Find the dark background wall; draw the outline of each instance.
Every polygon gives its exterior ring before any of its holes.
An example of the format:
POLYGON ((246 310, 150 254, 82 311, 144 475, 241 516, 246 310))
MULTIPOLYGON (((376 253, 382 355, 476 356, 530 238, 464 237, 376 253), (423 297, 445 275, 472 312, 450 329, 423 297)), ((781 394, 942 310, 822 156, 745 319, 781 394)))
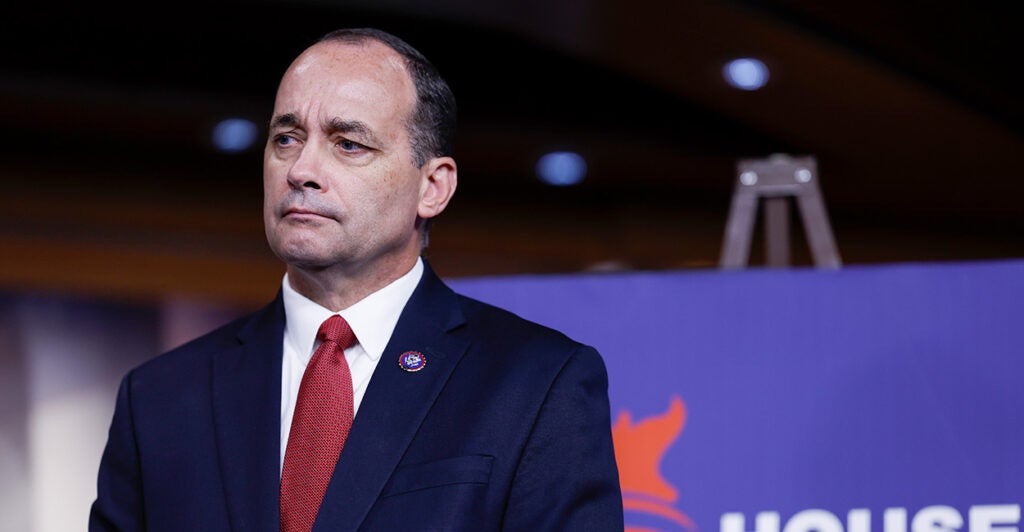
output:
MULTIPOLYGON (((848 4, 790 0, 758 1, 577 0, 480 3, 466 0, 355 2, 278 1, 139 4, 133 8, 39 3, 5 15, 0 40, 0 289, 59 291, 138 299, 185 296, 253 306, 273 294, 283 269, 265 247, 260 216, 262 138, 249 150, 229 155, 212 149, 209 130, 222 118, 239 116, 265 124, 280 74, 297 52, 325 32, 338 27, 372 25, 397 33, 431 57, 450 81, 461 105, 456 155, 460 165, 460 189, 448 212, 437 222, 428 256, 440 273, 447 277, 584 270, 716 268, 738 159, 782 153, 815 156, 838 247, 845 264, 989 259, 1024 256, 1020 153, 1024 153, 1024 104, 1019 97, 1016 19, 995 2, 862 2, 848 4), (545 186, 533 173, 537 157, 553 148, 577 151, 588 161, 588 177, 574 188, 545 186), (768 84, 757 92, 738 91, 723 82, 722 63, 738 56, 758 57, 772 69, 768 84)), ((794 222, 796 266, 810 263, 794 222)))

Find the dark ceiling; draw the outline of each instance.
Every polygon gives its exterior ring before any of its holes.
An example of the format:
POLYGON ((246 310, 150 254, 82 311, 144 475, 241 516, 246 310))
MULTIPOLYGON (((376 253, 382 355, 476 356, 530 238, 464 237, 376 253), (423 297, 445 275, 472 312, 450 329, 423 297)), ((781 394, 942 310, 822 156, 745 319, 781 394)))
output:
MULTIPOLYGON (((0 177, 5 184, 0 245, 9 256, 39 250, 57 257, 74 245, 113 245, 162 253, 239 249, 237 256, 259 252, 260 147, 229 156, 211 149, 209 128, 220 119, 237 115, 265 122, 279 76, 296 53, 331 28, 375 25, 403 37, 434 60, 455 91, 461 110, 456 152, 461 174, 459 193, 435 236, 436 253, 453 257, 442 269, 458 275, 577 270, 608 265, 651 269, 715 265, 738 159, 781 153, 815 156, 840 251, 846 263, 912 260, 956 260, 1024 256, 1021 155, 1024 147, 1024 114, 1016 33, 1021 21, 994 2, 816 2, 811 0, 654 2, 611 0, 533 1, 479 4, 463 0, 438 1, 425 7, 408 0, 378 2, 177 2, 108 10, 93 2, 67 6, 44 3, 5 15, 0 70, 3 121, 0 177), (533 175, 536 158, 550 149, 573 149, 587 158, 590 172, 582 185, 566 188, 544 186, 533 175), (718 72, 725 60, 744 55, 759 57, 771 67, 771 80, 760 92, 739 92, 725 84, 718 72), (234 226, 220 241, 203 231, 234 226)), ((6 285, 47 283, 7 264, 0 274, 6 285)))

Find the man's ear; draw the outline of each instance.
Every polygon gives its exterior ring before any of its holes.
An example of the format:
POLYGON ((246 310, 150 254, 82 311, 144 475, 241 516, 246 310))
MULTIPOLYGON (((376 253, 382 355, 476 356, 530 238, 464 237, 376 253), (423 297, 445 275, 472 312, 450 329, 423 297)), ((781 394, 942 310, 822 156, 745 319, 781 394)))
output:
POLYGON ((421 168, 421 179, 420 198, 418 210, 418 217, 425 219, 430 219, 440 214, 444 210, 454 194, 457 184, 457 168, 454 159, 450 157, 438 157, 430 160, 421 168))

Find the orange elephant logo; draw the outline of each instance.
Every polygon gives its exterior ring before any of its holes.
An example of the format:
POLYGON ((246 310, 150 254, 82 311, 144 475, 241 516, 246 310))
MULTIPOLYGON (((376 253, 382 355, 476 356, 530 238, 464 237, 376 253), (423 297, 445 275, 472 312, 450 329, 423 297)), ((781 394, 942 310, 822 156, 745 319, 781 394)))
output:
MULTIPOLYGON (((616 459, 618 466, 625 510, 648 514, 665 520, 673 525, 672 530, 682 529, 692 531, 696 529, 692 520, 674 506, 678 498, 678 491, 661 475, 660 464, 665 453, 682 432, 687 416, 686 408, 681 398, 673 395, 668 409, 665 413, 651 416, 634 422, 629 411, 621 411, 612 429, 616 459)), ((626 532, 659 532, 659 529, 626 525, 626 532)))

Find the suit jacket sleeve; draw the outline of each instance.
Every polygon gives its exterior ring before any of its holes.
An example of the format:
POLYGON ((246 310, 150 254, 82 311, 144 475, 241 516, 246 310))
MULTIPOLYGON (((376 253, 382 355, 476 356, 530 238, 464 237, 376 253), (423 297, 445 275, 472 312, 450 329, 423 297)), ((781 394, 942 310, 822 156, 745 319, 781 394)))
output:
POLYGON ((622 501, 610 430, 607 371, 602 360, 594 348, 579 346, 574 354, 569 357, 550 387, 530 435, 516 473, 506 513, 505 530, 550 530, 623 531, 622 501))
POLYGON ((107 444, 102 457, 98 477, 97 498, 91 509, 89 524, 89 531, 106 531, 110 530, 129 531, 144 529, 144 516, 141 495, 140 471, 131 412, 130 389, 131 373, 121 381, 107 444))

